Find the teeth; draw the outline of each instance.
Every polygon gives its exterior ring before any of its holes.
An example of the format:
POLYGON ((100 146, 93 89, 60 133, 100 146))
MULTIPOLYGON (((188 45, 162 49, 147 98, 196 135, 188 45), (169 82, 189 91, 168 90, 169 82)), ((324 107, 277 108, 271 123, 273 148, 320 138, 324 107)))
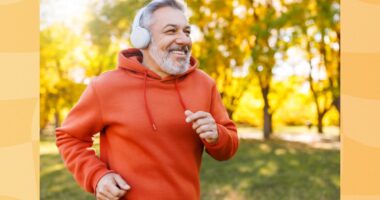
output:
POLYGON ((181 55, 185 54, 184 51, 183 51, 173 50, 175 51, 171 51, 176 54, 181 54, 181 55))

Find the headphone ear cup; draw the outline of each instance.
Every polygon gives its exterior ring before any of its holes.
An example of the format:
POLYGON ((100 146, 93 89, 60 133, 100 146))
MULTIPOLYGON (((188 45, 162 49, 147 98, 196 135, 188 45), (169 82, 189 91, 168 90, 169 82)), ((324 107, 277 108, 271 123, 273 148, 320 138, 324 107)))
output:
POLYGON ((148 30, 144 28, 137 26, 139 27, 135 27, 132 32, 131 35, 130 39, 132 44, 135 48, 143 49, 147 47, 149 47, 148 46, 150 42, 150 34, 148 30))

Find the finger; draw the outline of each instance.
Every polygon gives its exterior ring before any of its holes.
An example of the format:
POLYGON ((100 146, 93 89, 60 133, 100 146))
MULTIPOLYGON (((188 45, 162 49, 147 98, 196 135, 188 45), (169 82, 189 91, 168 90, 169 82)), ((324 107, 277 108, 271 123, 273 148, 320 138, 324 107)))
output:
POLYGON ((215 139, 215 132, 209 131, 202 133, 199 135, 200 138, 205 139, 215 139))
POLYGON ((203 125, 196 129, 196 131, 198 134, 210 131, 214 131, 215 130, 215 126, 211 124, 205 124, 207 125, 203 125))
POLYGON ((105 200, 111 199, 113 199, 116 197, 113 195, 108 191, 104 189, 102 190, 100 190, 98 194, 99 197, 103 197, 101 198, 105 200))
POLYGON ((195 130, 201 126, 203 125, 212 124, 215 122, 213 118, 209 117, 205 117, 207 118, 202 118, 197 120, 194 122, 193 123, 192 128, 195 130))
POLYGON ((127 192, 127 190, 121 190, 121 192, 119 196, 118 195, 118 199, 123 197, 123 195, 124 197, 127 192))
POLYGON ((192 114, 194 113, 189 110, 186 110, 184 113, 186 117, 192 114))
POLYGON ((209 116, 210 116, 210 114, 206 112, 200 111, 199 111, 195 113, 191 115, 190 115, 186 118, 186 122, 189 123, 201 118, 203 118, 209 116))
POLYGON ((121 189, 125 190, 129 190, 131 188, 124 180, 120 175, 115 175, 114 178, 117 184, 121 189))
POLYGON ((114 198, 118 197, 122 195, 122 190, 117 187, 116 184, 115 185, 111 185, 107 188, 109 193, 113 196, 111 197, 114 198))
POLYGON ((107 200, 108 199, 105 195, 98 193, 96 196, 96 200, 107 200))

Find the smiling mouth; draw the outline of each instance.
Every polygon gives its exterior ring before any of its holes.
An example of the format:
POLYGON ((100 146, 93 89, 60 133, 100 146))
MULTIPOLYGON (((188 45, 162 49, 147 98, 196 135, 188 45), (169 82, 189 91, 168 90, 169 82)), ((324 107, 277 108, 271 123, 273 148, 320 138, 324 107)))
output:
POLYGON ((182 48, 174 48, 169 50, 169 53, 173 53, 174 54, 183 56, 187 55, 189 51, 187 46, 186 46, 182 48))
POLYGON ((187 51, 186 51, 172 50, 174 51, 170 51, 170 53, 183 56, 187 55, 187 51))

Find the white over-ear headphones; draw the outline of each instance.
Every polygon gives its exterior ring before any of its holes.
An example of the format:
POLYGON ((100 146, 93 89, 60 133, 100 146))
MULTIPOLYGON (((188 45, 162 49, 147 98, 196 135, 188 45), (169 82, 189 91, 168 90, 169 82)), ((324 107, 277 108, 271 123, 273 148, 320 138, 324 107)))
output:
POLYGON ((151 39, 149 31, 147 29, 140 26, 140 22, 145 9, 146 8, 143 8, 139 10, 133 22, 131 35, 130 38, 132 45, 136 48, 143 49, 147 47, 148 47, 149 44, 151 39))

